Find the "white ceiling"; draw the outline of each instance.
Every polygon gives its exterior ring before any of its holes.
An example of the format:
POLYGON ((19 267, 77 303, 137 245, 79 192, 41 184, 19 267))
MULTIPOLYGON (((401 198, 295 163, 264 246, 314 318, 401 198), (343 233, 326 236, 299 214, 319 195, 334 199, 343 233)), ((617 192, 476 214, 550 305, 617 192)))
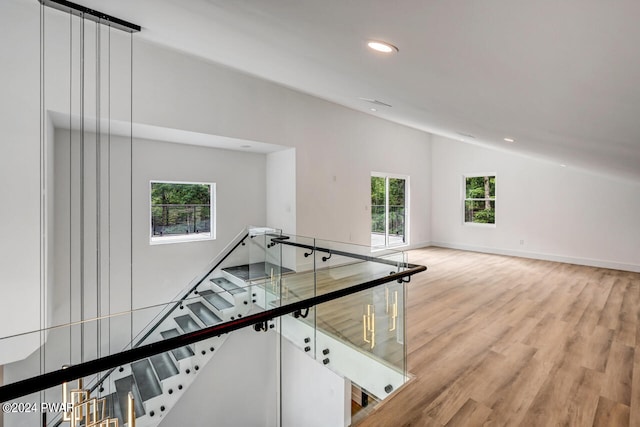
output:
POLYGON ((529 1, 497 0, 323 0, 76 0, 82 4, 143 26, 139 37, 217 62, 358 110, 433 133, 534 156, 560 164, 640 180, 640 3, 636 0, 543 0, 529 1), (399 47, 399 53, 387 57, 365 48, 368 39, 385 40, 399 47), (360 97, 381 100, 393 107, 378 107, 376 112, 360 97), (504 136, 516 139, 516 143, 505 143, 504 136))

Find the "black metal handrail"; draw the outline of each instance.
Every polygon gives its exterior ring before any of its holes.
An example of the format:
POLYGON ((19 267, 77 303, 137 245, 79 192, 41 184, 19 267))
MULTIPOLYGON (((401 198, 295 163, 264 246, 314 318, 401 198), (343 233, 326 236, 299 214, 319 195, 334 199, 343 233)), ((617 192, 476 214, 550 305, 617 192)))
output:
POLYGON ((341 289, 275 308, 189 333, 134 348, 86 362, 30 378, 0 387, 0 402, 4 402, 56 386, 63 383, 100 372, 116 368, 116 367, 200 341, 250 326, 270 321, 276 318, 369 289, 391 281, 405 282, 405 278, 426 270, 426 266, 411 264, 406 264, 407 270, 390 273, 389 275, 346 288, 341 289))
POLYGON ((290 241, 288 236, 283 236, 281 237, 275 237, 271 239, 273 242, 296 247, 313 250, 330 254, 334 254, 347 257, 366 261, 386 264, 398 267, 407 268, 412 265, 405 262, 401 262, 382 258, 348 252, 327 248, 290 241))

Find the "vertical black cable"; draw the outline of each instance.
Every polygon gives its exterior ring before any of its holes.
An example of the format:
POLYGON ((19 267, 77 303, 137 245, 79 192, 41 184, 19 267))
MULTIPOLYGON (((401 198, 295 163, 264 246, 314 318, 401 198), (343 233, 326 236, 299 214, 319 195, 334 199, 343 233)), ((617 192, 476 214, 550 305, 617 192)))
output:
POLYGON ((130 313, 130 345, 133 346, 133 32, 130 35, 130 313))
MULTIPOLYGON (((72 157, 72 137, 73 133, 72 128, 72 101, 73 97, 72 93, 73 81, 73 14, 69 14, 69 71, 69 166, 68 170, 69 180, 69 301, 69 322, 71 325, 72 319, 72 301, 73 295, 72 291, 73 275, 72 265, 73 256, 72 247, 73 249, 72 206, 73 195, 72 184, 72 157)), ((72 327, 69 325, 69 364, 72 364, 72 327)))
MULTIPOLYGON (((45 102, 44 93, 45 57, 44 53, 45 49, 45 23, 44 6, 41 6, 40 13, 40 53, 39 99, 40 103, 39 118, 40 135, 39 148, 40 159, 39 162, 39 207, 40 213, 39 222, 40 240, 39 244, 40 292, 39 322, 40 334, 40 345, 39 349, 40 363, 40 374, 44 374, 45 368, 45 316, 44 317, 46 292, 44 279, 45 271, 45 255, 44 238, 45 228, 43 212, 45 208, 43 201, 44 193, 45 165, 44 139, 45 133, 44 116, 45 102)), ((41 402, 44 395, 43 389, 40 393, 41 402)))
POLYGON ((97 358, 101 356, 101 320, 99 320, 101 316, 101 211, 101 138, 100 117, 101 105, 101 36, 100 22, 96 22, 96 58, 96 80, 95 84, 96 88, 96 142, 95 146, 96 176, 96 271, 96 349, 97 358))
POLYGON ((85 173, 84 156, 85 147, 84 122, 84 64, 85 48, 84 44, 85 34, 85 20, 83 14, 81 20, 80 51, 80 178, 79 182, 80 186, 80 192, 79 196, 80 204, 79 209, 80 215, 79 222, 80 228, 79 239, 80 255, 79 253, 80 271, 80 319, 81 323, 80 344, 80 360, 84 363, 84 340, 85 332, 84 295, 85 277, 84 254, 84 236, 84 177, 85 173))
POLYGON ((107 194, 108 216, 108 230, 107 234, 108 242, 108 262, 107 301, 107 314, 109 315, 107 323, 108 354, 111 354, 111 277, 111 217, 112 213, 111 208, 111 26, 108 26, 108 144, 107 167, 107 194))

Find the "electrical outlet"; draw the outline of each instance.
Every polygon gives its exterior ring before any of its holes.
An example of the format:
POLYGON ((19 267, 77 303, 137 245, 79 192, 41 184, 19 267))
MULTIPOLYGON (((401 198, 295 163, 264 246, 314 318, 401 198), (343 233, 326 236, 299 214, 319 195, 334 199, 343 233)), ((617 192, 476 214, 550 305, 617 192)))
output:
POLYGON ((520 245, 524 245, 525 242, 522 238, 520 241, 520 245))

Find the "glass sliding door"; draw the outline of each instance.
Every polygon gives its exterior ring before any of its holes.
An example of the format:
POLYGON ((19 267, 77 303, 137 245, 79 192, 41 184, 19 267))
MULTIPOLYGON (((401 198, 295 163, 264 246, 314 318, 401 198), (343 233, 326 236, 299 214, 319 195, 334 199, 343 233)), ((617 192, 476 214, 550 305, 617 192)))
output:
POLYGON ((408 244, 407 232, 408 228, 407 208, 408 204, 408 177, 404 176, 376 173, 372 173, 371 180, 371 246, 375 248, 384 248, 408 244))
POLYGON ((381 176, 371 176, 371 247, 386 247, 387 219, 387 215, 386 202, 387 198, 386 183, 386 179, 381 176))

